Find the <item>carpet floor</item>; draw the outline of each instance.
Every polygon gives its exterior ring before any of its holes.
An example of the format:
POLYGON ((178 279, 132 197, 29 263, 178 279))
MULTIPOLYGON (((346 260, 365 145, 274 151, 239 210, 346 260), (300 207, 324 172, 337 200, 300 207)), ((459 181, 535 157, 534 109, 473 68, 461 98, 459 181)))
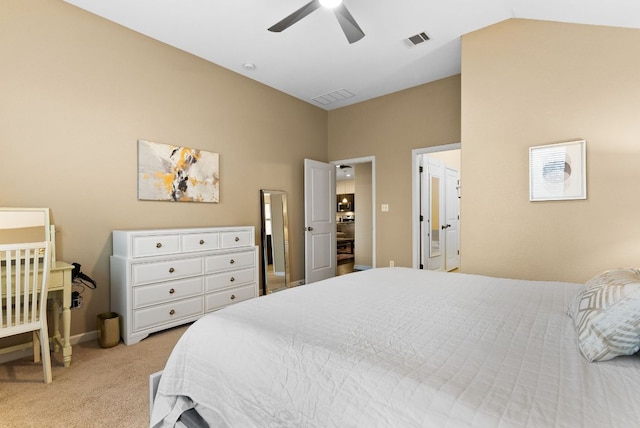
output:
POLYGON ((52 354, 53 383, 44 385, 41 363, 34 363, 30 357, 0 364, 0 427, 6 428, 47 427, 149 427, 149 375, 163 369, 172 348, 188 326, 182 326, 152 335, 135 345, 126 346, 122 343, 114 347, 104 349, 94 340, 74 345, 71 365, 67 369, 63 366, 61 352, 52 354))

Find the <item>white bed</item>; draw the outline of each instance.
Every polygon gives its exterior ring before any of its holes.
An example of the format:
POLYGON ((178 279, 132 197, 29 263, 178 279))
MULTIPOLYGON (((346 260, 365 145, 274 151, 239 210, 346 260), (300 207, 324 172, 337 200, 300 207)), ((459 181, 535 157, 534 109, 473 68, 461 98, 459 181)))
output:
POLYGON ((151 426, 173 426, 182 412, 192 407, 213 427, 571 427, 640 427, 640 358, 638 354, 595 363, 588 362, 579 351, 571 317, 567 315, 567 307, 582 285, 556 282, 536 282, 398 268, 380 268, 342 276, 247 301, 210 314, 193 324, 181 338, 165 366, 152 410, 151 426))

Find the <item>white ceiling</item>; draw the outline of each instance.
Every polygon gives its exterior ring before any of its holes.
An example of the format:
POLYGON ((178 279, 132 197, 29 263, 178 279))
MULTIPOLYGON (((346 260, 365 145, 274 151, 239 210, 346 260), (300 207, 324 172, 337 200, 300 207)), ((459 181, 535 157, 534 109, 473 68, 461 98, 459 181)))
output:
POLYGON ((640 28, 640 0, 344 0, 345 5, 367 36, 352 45, 348 43, 332 11, 323 8, 315 11, 281 33, 271 33, 266 29, 306 4, 308 0, 64 0, 72 4, 141 33, 327 110, 348 105, 460 73, 460 36, 509 18, 520 18, 636 28, 640 28), (340 90, 345 90, 355 96, 327 105, 319 104, 314 98, 340 90), (432 40, 410 47, 405 39, 425 31, 432 40), (242 66, 247 63, 255 64, 255 70, 249 71, 242 66))

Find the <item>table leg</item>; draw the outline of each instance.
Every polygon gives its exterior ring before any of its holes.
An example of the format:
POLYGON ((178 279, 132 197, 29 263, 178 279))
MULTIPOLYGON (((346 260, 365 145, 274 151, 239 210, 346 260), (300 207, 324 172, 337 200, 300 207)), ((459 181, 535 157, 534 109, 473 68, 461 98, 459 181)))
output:
POLYGON ((53 323, 52 330, 54 333, 50 342, 52 346, 54 352, 58 352, 60 349, 61 339, 59 327, 59 318, 60 314, 61 304, 57 297, 51 301, 53 303, 50 307, 52 316, 51 317, 53 323))
MULTIPOLYGON (((69 367, 71 360, 72 350, 70 342, 70 329, 71 319, 70 302, 65 302, 63 306, 62 314, 63 320, 63 359, 65 367, 69 367)), ((65 301, 67 300, 65 297, 65 301)))
POLYGON ((51 271, 53 279, 51 283, 55 285, 49 291, 53 296, 55 303, 53 311, 53 321, 50 327, 52 335, 52 347, 56 353, 62 348, 63 354, 63 363, 65 367, 69 367, 72 353, 71 346, 71 314, 72 292, 72 276, 73 266, 59 261, 51 271))
POLYGON ((62 325, 63 329, 62 333, 63 361, 65 367, 69 367, 71 360, 72 351, 70 341, 71 319, 71 290, 70 288, 71 282, 69 279, 69 290, 63 294, 62 315, 62 325))

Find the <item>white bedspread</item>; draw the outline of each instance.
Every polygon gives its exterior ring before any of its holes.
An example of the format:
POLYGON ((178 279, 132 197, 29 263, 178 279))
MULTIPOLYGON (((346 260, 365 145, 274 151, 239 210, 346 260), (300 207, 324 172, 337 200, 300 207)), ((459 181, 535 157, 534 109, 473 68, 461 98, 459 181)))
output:
POLYGON ((257 298, 207 315, 189 328, 176 346, 164 370, 153 412, 152 425, 171 426, 182 411, 193 406, 215 427, 338 427, 640 427, 640 356, 620 357, 607 362, 589 363, 580 355, 570 317, 566 313, 567 306, 580 284, 510 280, 471 275, 432 272, 403 268, 381 268, 339 277, 257 298))

